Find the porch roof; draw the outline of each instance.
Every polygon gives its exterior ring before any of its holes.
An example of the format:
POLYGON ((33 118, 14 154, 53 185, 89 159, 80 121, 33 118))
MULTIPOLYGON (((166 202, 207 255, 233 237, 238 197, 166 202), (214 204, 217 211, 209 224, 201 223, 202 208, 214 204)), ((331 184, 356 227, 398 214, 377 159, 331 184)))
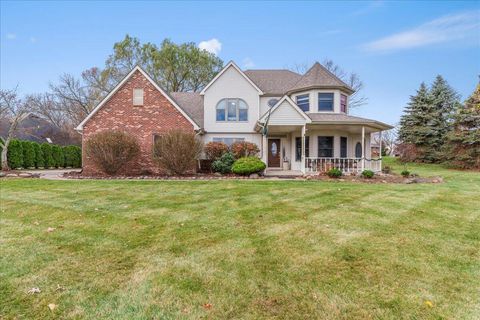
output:
POLYGON ((388 130, 394 128, 389 125, 382 122, 370 119, 353 116, 341 113, 308 113, 309 118, 312 120, 311 124, 329 124, 333 125, 337 124, 344 125, 359 125, 368 126, 377 129, 384 130, 388 130))

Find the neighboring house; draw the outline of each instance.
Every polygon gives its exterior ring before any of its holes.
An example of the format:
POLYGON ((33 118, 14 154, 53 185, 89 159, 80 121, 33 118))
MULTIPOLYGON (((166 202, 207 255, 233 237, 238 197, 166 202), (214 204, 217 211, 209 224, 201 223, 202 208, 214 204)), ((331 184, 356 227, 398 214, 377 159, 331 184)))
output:
MULTIPOLYGON (((135 67, 77 128, 83 134, 82 141, 86 141, 93 133, 109 129, 123 130, 137 136, 143 153, 140 162, 126 171, 155 171, 152 161, 152 152, 155 136, 172 128, 182 128, 196 131, 206 144, 211 141, 222 141, 229 145, 237 141, 248 141, 256 143, 261 151, 260 157, 267 165, 267 170, 293 170, 300 174, 327 170, 333 167, 338 167, 347 172, 357 172, 364 169, 381 170, 381 159, 371 159, 370 134, 393 128, 381 122, 349 115, 349 97, 355 91, 317 62, 303 75, 287 70, 242 70, 233 62, 229 62, 200 93, 186 92, 165 93, 140 67, 135 67)), ((84 170, 91 172, 96 170, 84 154, 84 170)))

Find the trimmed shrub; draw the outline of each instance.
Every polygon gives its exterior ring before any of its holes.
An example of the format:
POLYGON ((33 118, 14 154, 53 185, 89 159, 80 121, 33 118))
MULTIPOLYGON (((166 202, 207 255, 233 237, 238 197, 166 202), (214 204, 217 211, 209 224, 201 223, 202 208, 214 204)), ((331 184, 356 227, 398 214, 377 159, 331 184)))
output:
POLYGON ((67 146, 63 147, 64 157, 65 155, 65 167, 76 167, 78 166, 77 161, 78 163, 77 156, 77 152, 76 148, 78 148, 77 146, 69 145, 71 146, 67 146))
POLYGON ((205 145, 204 149, 205 155, 208 160, 218 160, 221 156, 229 151, 228 147, 225 143, 221 142, 210 142, 205 145))
POLYGON ((34 143, 32 144, 34 151, 35 156, 34 160, 34 164, 36 168, 39 168, 44 167, 44 158, 42 150, 40 144, 36 143, 34 143))
POLYGON ((340 169, 336 168, 333 168, 327 171, 327 175, 331 178, 340 178, 338 177, 342 176, 342 171, 340 169))
POLYGON ((363 178, 365 178, 369 179, 373 178, 374 174, 374 172, 370 170, 364 170, 361 174, 363 178))
POLYGON ((23 147, 22 142, 16 139, 12 139, 14 140, 11 140, 8 146, 7 155, 7 159, 10 169, 14 169, 21 168, 23 164, 23 147))
POLYGON ((82 151, 80 147, 78 146, 71 146, 74 148, 72 148, 74 155, 73 165, 71 165, 75 168, 80 168, 82 165, 82 151))
POLYGON ((64 165, 65 160, 64 157, 62 147, 57 145, 52 145, 52 156, 54 160, 54 165, 56 168, 65 166, 64 165))
POLYGON ((410 176, 410 172, 407 170, 403 170, 401 173, 402 176, 405 177, 405 178, 410 176))
POLYGON ((203 149, 203 143, 197 138, 195 132, 187 131, 180 129, 173 129, 162 135, 157 137, 154 146, 153 156, 155 161, 161 169, 165 170, 169 174, 173 174, 182 175, 195 168, 196 161, 200 156, 203 149))
POLYGON ((52 146, 48 143, 42 143, 41 145, 41 149, 43 153, 44 163, 44 167, 46 168, 50 168, 55 166, 55 161, 52 155, 52 146))
POLYGON ((243 175, 247 175, 255 173, 258 173, 262 171, 266 168, 266 164, 263 162, 257 157, 244 157, 235 161, 231 169, 233 173, 243 175))
POLYGON ((27 141, 21 141, 22 145, 23 157, 23 168, 30 168, 35 166, 35 151, 33 146, 33 142, 27 141))
POLYGON ((118 131, 104 131, 92 135, 87 141, 85 147, 87 156, 91 158, 92 162, 105 173, 111 175, 116 174, 119 170, 137 157, 140 152, 140 148, 136 139, 132 136, 124 132, 118 131))
POLYGON ((248 157, 257 156, 259 152, 259 150, 258 146, 254 143, 243 141, 238 141, 240 142, 236 142, 231 145, 230 150, 236 159, 239 159, 244 157, 248 157))
POLYGON ((226 173, 230 173, 232 168, 232 166, 235 161, 235 159, 232 153, 228 152, 223 155, 217 160, 212 163, 212 170, 215 172, 219 172, 224 174, 226 173))

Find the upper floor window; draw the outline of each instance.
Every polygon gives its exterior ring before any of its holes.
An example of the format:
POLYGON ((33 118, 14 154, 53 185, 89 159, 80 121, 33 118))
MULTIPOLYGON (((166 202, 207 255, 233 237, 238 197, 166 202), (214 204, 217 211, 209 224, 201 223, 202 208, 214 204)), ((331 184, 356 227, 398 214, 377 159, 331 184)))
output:
POLYGON ((303 94, 305 95, 300 95, 296 96, 296 102, 298 107, 305 112, 308 112, 309 110, 309 94, 303 94))
POLYGON ((347 96, 342 94, 341 93, 340 100, 340 111, 346 113, 347 111, 347 96))
POLYGON ((334 102, 333 104, 334 98, 334 94, 332 93, 319 93, 318 96, 318 111, 333 111, 334 109, 334 102))
POLYGON ((229 98, 227 99, 223 99, 217 104, 216 109, 216 121, 248 121, 248 105, 241 99, 234 98, 234 99, 229 98))
POLYGON ((268 102, 268 106, 271 107, 275 106, 279 100, 276 98, 271 98, 273 99, 269 99, 268 102))
POLYGON ((224 143, 229 146, 230 146, 234 143, 238 142, 242 142, 245 141, 245 138, 227 138, 219 137, 215 137, 211 140, 214 142, 220 142, 224 143))
POLYGON ((143 88, 137 88, 133 89, 133 105, 136 106, 143 106, 144 98, 144 92, 143 88))

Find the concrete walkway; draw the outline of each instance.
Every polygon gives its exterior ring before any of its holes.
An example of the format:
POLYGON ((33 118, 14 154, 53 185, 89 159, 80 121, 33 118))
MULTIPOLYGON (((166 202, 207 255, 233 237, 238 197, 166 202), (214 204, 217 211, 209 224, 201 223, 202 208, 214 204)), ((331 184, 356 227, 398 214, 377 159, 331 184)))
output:
POLYGON ((32 170, 21 170, 22 172, 26 172, 30 173, 39 174, 41 179, 56 180, 67 180, 63 176, 64 173, 69 172, 76 171, 74 172, 79 172, 82 170, 80 169, 75 169, 71 168, 73 169, 60 169, 32 170))

